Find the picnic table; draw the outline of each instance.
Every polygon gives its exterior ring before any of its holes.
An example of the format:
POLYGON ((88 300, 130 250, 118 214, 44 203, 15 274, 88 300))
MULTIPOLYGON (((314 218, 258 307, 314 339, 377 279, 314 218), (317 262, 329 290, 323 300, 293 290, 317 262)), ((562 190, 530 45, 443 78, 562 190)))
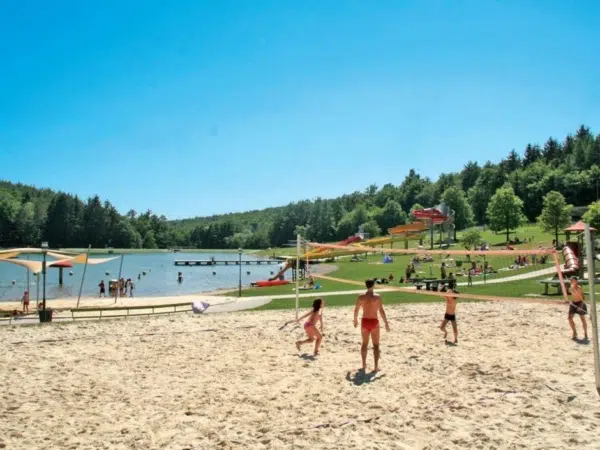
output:
MULTIPOLYGON (((539 283, 544 285, 544 295, 549 295, 549 286, 552 286, 556 288, 558 294, 562 294, 560 280, 556 279, 548 279, 539 281, 539 283)), ((568 280, 565 280, 565 286, 568 294, 570 295, 570 284, 568 280)), ((588 285, 588 280, 578 280, 578 284, 582 286, 588 285)), ((600 279, 597 279, 596 282, 600 284, 600 279)))
POLYGON ((421 290, 425 285, 425 290, 429 291, 432 290, 437 291, 439 284, 445 284, 450 286, 452 284, 456 285, 456 279, 447 279, 425 278, 417 278, 409 280, 416 286, 417 290, 421 290))

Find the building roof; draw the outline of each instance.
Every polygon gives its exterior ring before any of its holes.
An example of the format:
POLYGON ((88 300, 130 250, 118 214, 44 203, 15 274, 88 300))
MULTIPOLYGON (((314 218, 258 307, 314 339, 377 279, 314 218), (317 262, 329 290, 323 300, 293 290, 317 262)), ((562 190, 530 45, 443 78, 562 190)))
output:
MULTIPOLYGON (((585 223, 582 221, 578 221, 578 222, 564 229, 563 231, 568 232, 584 232, 585 230, 585 223)), ((596 231, 596 229, 590 226, 590 230, 592 231, 596 231)))

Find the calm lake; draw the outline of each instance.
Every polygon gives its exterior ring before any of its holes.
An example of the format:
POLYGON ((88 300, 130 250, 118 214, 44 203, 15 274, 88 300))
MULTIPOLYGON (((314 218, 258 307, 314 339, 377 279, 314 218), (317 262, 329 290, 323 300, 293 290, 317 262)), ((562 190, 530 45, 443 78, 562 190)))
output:
MULTIPOLYGON (((174 260, 209 260, 212 256, 217 260, 225 260, 238 261, 239 255, 231 253, 146 253, 124 255, 122 277, 134 279, 135 285, 134 296, 158 296, 191 294, 225 288, 233 288, 238 286, 239 266, 174 266, 174 260), (177 272, 183 272, 183 283, 177 283, 177 272)), ((58 269, 52 268, 47 269, 46 299, 70 297, 78 297, 84 266, 77 264, 71 269, 64 269, 64 285, 58 286, 58 269)), ((0 262, 0 301, 19 300, 27 286, 27 269, 13 264, 0 262)), ((105 258, 113 256, 117 258, 104 264, 88 265, 83 288, 82 296, 96 296, 99 291, 98 284, 103 279, 107 287, 109 280, 118 278, 121 255, 114 255, 91 255, 90 258, 105 258)), ((242 284, 246 286, 255 281, 269 278, 271 272, 277 273, 278 265, 242 265, 242 284)), ((30 274, 30 293, 32 301, 36 298, 36 277, 30 274)), ((255 256, 244 254, 242 260, 261 260, 255 256)), ((40 272, 39 298, 42 299, 42 276, 40 272)), ((31 260, 41 260, 41 256, 29 255, 31 260)), ((26 255, 20 255, 19 259, 26 259, 26 255)))

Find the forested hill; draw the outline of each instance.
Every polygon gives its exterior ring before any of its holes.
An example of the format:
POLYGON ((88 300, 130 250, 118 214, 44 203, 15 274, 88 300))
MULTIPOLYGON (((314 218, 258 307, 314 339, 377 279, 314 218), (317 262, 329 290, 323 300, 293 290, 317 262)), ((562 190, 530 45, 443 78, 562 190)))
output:
MULTIPOLYGON (((360 226, 374 236, 394 225, 410 220, 410 211, 415 208, 433 206, 443 201, 456 211, 456 228, 461 229, 485 222, 502 231, 499 224, 501 211, 491 205, 500 203, 500 199, 510 199, 510 221, 536 221, 542 212, 545 196, 552 191, 560 192, 568 205, 585 206, 597 201, 600 187, 600 134, 594 136, 588 127, 581 126, 574 135, 566 136, 562 141, 550 138, 543 145, 527 144, 521 152, 513 150, 500 162, 467 162, 459 173, 442 173, 436 181, 428 179, 411 170, 398 185, 396 179, 381 187, 370 185, 362 192, 356 192, 332 199, 306 200, 264 210, 172 221, 148 211, 139 215, 134 209, 120 215, 109 201, 102 201, 98 196, 83 200, 74 195, 0 181, 0 247, 39 245, 41 240, 48 240, 52 247, 81 247, 150 248, 194 247, 199 248, 264 248, 286 244, 298 231, 310 239, 323 242, 343 239, 356 232, 360 226)), ((588 219, 596 226, 600 225, 600 203, 595 203, 588 214, 588 219)))

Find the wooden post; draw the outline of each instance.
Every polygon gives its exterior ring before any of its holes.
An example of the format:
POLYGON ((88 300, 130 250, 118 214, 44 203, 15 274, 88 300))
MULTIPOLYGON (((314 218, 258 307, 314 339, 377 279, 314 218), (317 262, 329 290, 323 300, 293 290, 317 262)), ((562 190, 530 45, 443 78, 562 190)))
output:
POLYGON ((296 269, 295 292, 295 299, 296 319, 298 319, 299 313, 299 281, 298 272, 300 259, 301 239, 301 235, 297 233, 296 254, 296 269))
POLYGON ((124 254, 122 254, 121 257, 119 272, 119 273, 117 281, 117 285, 115 291, 115 302, 114 302, 116 305, 120 292, 120 282, 122 275, 122 268, 123 264, 124 254))
POLYGON ((430 249, 433 250, 434 246, 434 222, 432 217, 430 220, 430 238, 431 240, 430 245, 430 249))
POLYGON ((59 286, 61 286, 63 285, 63 267, 59 267, 59 282, 58 280, 59 286))
MULTIPOLYGON (((600 352, 598 334, 598 328, 596 304, 595 281, 595 268, 594 247, 589 224, 585 224, 585 235, 588 277, 588 281, 592 326, 592 338, 594 349, 594 357, 595 377, 597 393, 600 395, 600 352)), ((583 266, 583 260, 580 265, 583 266)))
MULTIPOLYGON (((88 250, 86 254, 86 260, 83 273, 82 276, 82 280, 80 286, 76 308, 79 308, 79 305, 82 293, 83 285, 85 278, 88 263, 89 253, 91 249, 91 243, 88 247, 88 250)), ((110 288, 110 283, 109 285, 109 290, 110 288)))

